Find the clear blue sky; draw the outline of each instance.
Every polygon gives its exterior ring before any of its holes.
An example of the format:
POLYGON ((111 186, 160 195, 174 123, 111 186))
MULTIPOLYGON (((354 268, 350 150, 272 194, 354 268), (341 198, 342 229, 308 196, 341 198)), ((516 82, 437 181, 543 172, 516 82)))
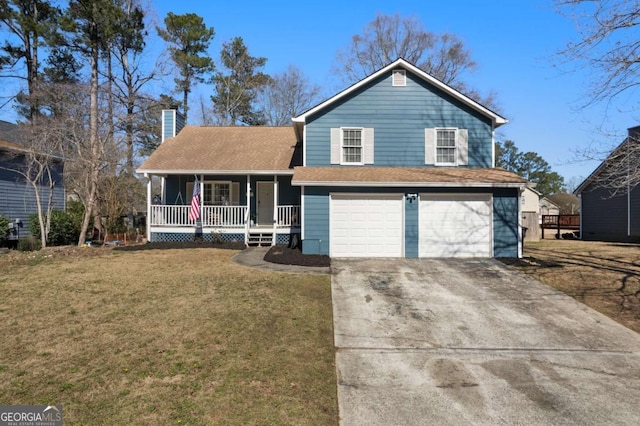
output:
MULTIPOLYGON (((631 105, 611 105, 606 115, 604 105, 577 111, 588 84, 589 70, 568 74, 553 67, 551 61, 558 58, 554 54, 576 35, 573 22, 555 12, 552 0, 453 0, 449 1, 407 0, 396 2, 385 0, 324 0, 315 2, 247 0, 235 2, 211 0, 142 0, 148 3, 156 23, 161 22, 168 12, 179 14, 191 12, 198 14, 217 32, 208 53, 217 61, 222 43, 238 36, 243 38, 252 55, 266 57, 268 61, 265 71, 270 74, 284 71, 289 64, 296 66, 314 83, 323 87, 326 96, 333 95, 344 88, 340 80, 331 73, 337 50, 347 48, 353 35, 358 34, 379 13, 418 17, 428 31, 453 33, 462 39, 478 65, 477 72, 464 77, 467 83, 482 93, 495 92, 501 111, 511 122, 497 130, 497 141, 513 140, 521 151, 536 151, 567 181, 585 178, 597 166, 597 162, 575 162, 575 150, 594 142, 607 146, 617 145, 624 137, 627 128, 639 124, 640 114, 619 111, 631 109, 631 105), (608 139, 593 131, 602 125, 618 135, 608 139)), ((159 41, 152 26, 148 43, 151 60, 165 48, 163 42, 159 41)), ((201 84, 191 97, 193 107, 198 95, 208 99, 212 89, 201 84)), ((167 92, 173 88, 172 78, 168 77, 150 90, 167 92)), ((0 119, 11 120, 16 117, 5 107, 0 113, 0 119)))
MULTIPOLYGON (((559 58, 554 54, 576 35, 574 23, 557 13, 551 0, 461 0, 442 2, 419 0, 392 1, 371 0, 363 1, 327 0, 315 2, 285 1, 244 1, 236 3, 202 0, 177 1, 153 0, 152 5, 160 21, 170 11, 178 14, 193 12, 203 16, 207 25, 215 27, 216 35, 211 47, 211 54, 217 60, 222 42, 241 35, 252 55, 268 57, 266 73, 283 72, 290 63, 300 68, 311 81, 327 88, 329 95, 342 89, 339 80, 331 73, 337 50, 348 46, 352 35, 357 34, 379 13, 406 16, 416 15, 430 32, 452 32, 462 38, 478 65, 478 70, 465 80, 482 93, 496 92, 500 107, 510 122, 499 129, 497 140, 513 140, 521 151, 535 151, 551 164, 554 169, 568 180, 586 177, 597 166, 597 162, 575 162, 575 151, 593 142, 611 145, 621 142, 627 128, 638 124, 638 114, 620 112, 615 106, 610 106, 608 115, 603 105, 577 111, 588 85, 589 70, 569 74, 554 67, 551 62, 559 58), (607 139, 593 131, 602 125, 618 134, 607 139)), ((630 105, 618 105, 622 109, 630 109, 630 105)))

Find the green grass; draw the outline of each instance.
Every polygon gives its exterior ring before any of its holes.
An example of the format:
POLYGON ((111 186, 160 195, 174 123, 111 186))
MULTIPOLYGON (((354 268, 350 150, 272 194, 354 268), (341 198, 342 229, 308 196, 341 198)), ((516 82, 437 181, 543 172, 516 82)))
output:
POLYGON ((246 268, 230 262, 233 250, 196 249, 117 252, 109 250, 84 256, 48 257, 0 265, 6 272, 0 290, 0 342, 0 400, 4 404, 63 404, 65 424, 194 424, 278 425, 283 424, 337 424, 337 406, 329 276, 280 274, 246 268))

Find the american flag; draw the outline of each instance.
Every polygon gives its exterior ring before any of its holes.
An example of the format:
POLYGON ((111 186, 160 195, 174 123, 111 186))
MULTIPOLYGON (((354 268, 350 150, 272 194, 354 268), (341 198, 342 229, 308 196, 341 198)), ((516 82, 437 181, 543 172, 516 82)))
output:
POLYGON ((194 184, 192 196, 191 205, 189 212, 189 220, 192 222, 196 221, 200 216, 199 202, 200 194, 200 186, 197 177, 196 178, 194 184))

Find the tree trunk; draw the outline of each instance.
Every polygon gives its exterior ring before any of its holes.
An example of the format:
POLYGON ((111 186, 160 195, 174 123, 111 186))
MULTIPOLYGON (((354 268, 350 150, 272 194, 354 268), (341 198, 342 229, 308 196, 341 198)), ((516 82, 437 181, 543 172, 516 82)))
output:
POLYGON ((84 217, 78 242, 78 246, 82 246, 86 241, 88 228, 96 205, 101 156, 101 150, 98 132, 98 77, 99 55, 99 49, 97 33, 93 31, 91 42, 91 65, 90 100, 90 115, 89 132, 90 158, 88 164, 90 168, 89 175, 89 188, 84 217))

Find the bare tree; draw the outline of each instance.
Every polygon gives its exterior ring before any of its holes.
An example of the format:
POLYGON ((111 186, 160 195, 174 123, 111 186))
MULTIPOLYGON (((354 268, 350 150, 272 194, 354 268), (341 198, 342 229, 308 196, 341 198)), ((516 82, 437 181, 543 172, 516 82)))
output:
MULTIPOLYGON (((636 99, 632 109, 640 106, 637 102, 640 83, 640 38, 637 33, 640 26, 640 2, 625 0, 593 1, 581 0, 554 0, 558 11, 574 21, 578 32, 577 39, 569 42, 559 53, 564 65, 571 65, 578 69, 590 69, 591 79, 587 84, 585 100, 581 107, 585 108, 597 104, 604 104, 609 108, 622 96, 626 99, 636 99)), ((609 189, 612 196, 622 194, 633 188, 640 183, 640 148, 638 128, 629 130, 628 136, 621 145, 613 149, 597 141, 574 152, 578 160, 592 160, 603 161, 597 172, 590 177, 592 183, 609 189)), ((615 129, 605 129, 601 123, 595 131, 602 139, 610 139, 610 133, 617 133, 615 129)))
MULTIPOLYGON (((590 181, 593 185, 608 189, 611 197, 615 196, 625 194, 640 184, 640 126, 635 128, 630 129, 628 137, 617 147, 611 151, 598 168, 590 177, 590 181)), ((601 157, 600 151, 594 150, 585 150, 582 154, 587 155, 590 151, 595 156, 601 157)))
POLYGON ((12 152, 12 156, 15 160, 8 163, 15 165, 1 168, 16 173, 22 177, 27 185, 33 192, 40 231, 41 247, 47 247, 51 221, 51 216, 54 206, 54 193, 56 185, 61 179, 63 164, 63 160, 61 156, 60 136, 52 122, 44 116, 29 124, 21 127, 20 132, 25 142, 24 148, 12 152))
POLYGON ((402 18, 399 14, 391 15, 378 14, 363 30, 362 34, 353 36, 349 47, 337 53, 338 68, 334 71, 345 76, 348 83, 362 79, 399 58, 403 58, 446 84, 454 86, 459 83, 463 74, 474 70, 477 65, 471 58, 471 54, 456 35, 448 33, 438 34, 426 31, 421 21, 415 16, 402 18))
POLYGON ((575 21, 578 31, 578 39, 570 42, 559 54, 579 69, 589 68, 595 71, 588 92, 586 104, 606 102, 624 93, 634 94, 640 82, 640 39, 637 34, 640 23, 640 2, 625 0, 594 1, 589 0, 554 0, 559 12, 575 21))
POLYGON ((286 71, 272 76, 270 82, 261 93, 259 96, 259 100, 265 115, 267 125, 274 126, 282 126, 290 124, 291 118, 298 115, 311 107, 318 102, 321 89, 319 85, 312 85, 308 79, 304 76, 301 70, 290 64, 286 71))

